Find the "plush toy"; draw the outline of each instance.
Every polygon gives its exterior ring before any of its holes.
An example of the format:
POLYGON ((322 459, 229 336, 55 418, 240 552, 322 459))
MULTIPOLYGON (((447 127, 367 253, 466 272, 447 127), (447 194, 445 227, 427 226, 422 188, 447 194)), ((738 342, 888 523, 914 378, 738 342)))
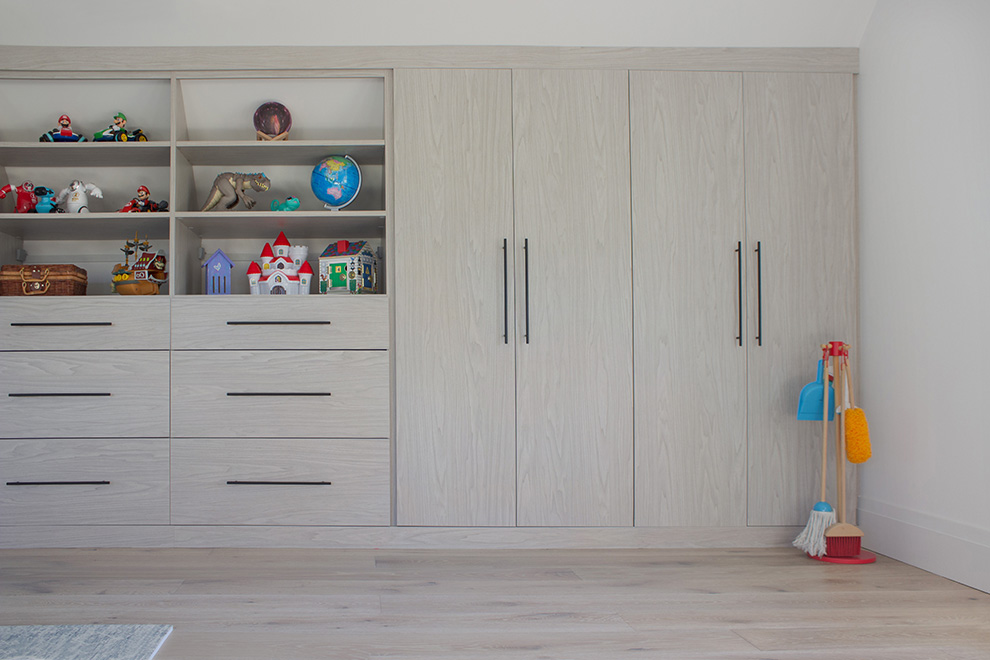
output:
POLYGON ((102 198, 103 194, 100 188, 91 183, 85 183, 79 180, 74 180, 69 185, 61 191, 56 199, 56 203, 66 202, 66 211, 70 213, 89 213, 90 211, 88 207, 90 194, 98 198, 102 198))
POLYGON ((8 192, 16 192, 17 196, 16 207, 15 209, 17 213, 26 213, 33 212, 38 202, 33 182, 26 181, 19 186, 15 187, 8 184, 0 188, 0 199, 5 198, 8 192))

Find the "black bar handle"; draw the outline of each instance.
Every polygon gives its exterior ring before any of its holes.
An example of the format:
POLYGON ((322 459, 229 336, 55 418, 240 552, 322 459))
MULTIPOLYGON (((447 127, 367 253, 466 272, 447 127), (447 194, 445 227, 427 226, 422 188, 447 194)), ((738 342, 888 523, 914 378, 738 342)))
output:
POLYGON ((503 333, 504 343, 508 345, 508 337, 509 311, 508 306, 509 302, 508 287, 508 245, 507 238, 503 238, 503 290, 504 294, 503 309, 504 328, 503 333))
POLYGON ((27 482, 15 481, 13 482, 6 482, 6 486, 71 486, 94 485, 109 485, 111 481, 35 481, 27 482))
POLYGON ((290 321, 228 321, 225 323, 229 326, 254 325, 331 325, 332 321, 290 321))
POLYGON ((743 268, 742 264, 743 260, 742 255, 742 242, 738 240, 736 249, 737 261, 737 283, 738 305, 738 334, 736 338, 739 347, 743 347, 744 325, 743 302, 743 293, 742 284, 743 274, 742 272, 743 268))
POLYGON ((525 340, 526 344, 530 344, 530 307, 529 284, 529 265, 528 242, 528 237, 524 241, 524 273, 525 295, 525 340))
POLYGON ((762 346, 762 284, 762 249, 761 242, 758 240, 756 249, 757 261, 757 313, 757 318, 758 324, 756 340, 758 346, 762 346))
POLYGON ((38 393, 34 392, 14 392, 8 393, 8 397, 108 397, 112 394, 108 392, 54 392, 48 393, 42 392, 38 393))
POLYGON ((331 392, 227 392, 226 395, 230 397, 303 397, 331 396, 331 392))
POLYGON ((9 326, 16 327, 79 327, 102 326, 112 326, 113 322, 11 322, 9 326))
POLYGON ((225 483, 228 485, 276 485, 280 486, 284 485, 291 486, 327 486, 332 485, 332 482, 326 481, 264 481, 242 480, 230 480, 225 483))

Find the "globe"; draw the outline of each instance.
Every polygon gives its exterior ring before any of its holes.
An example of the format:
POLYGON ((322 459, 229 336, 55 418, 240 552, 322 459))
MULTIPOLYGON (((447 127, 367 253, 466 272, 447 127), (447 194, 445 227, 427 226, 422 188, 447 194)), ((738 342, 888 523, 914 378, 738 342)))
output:
POLYGON ((361 186, 361 172, 355 160, 348 155, 343 156, 332 156, 325 158, 314 167, 311 176, 311 188, 318 199, 324 202, 325 207, 332 210, 339 209, 353 202, 357 196, 361 186))

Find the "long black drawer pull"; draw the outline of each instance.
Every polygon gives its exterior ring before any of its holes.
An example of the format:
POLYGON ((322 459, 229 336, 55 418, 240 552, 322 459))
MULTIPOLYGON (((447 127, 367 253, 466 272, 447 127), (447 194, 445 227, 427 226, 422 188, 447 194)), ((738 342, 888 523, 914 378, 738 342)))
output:
POLYGON ((525 298, 525 343, 530 344, 530 307, 529 284, 529 258, 528 237, 524 241, 524 276, 525 298))
POLYGON ((332 321, 227 321, 226 324, 230 326, 253 325, 331 325, 332 321))
POLYGON ((759 240, 755 251, 757 258, 757 336, 756 338, 758 346, 762 346, 763 338, 763 315, 762 302, 763 298, 762 291, 762 246, 759 240))
POLYGON ((16 327, 80 327, 103 326, 112 326, 113 322, 11 322, 9 326, 16 327))
POLYGON ((504 343, 508 345, 509 304, 508 281, 508 245, 507 238, 503 238, 503 320, 504 326, 503 333, 504 343))
POLYGON ((6 486, 72 486, 95 485, 109 485, 111 481, 38 481, 24 482, 16 481, 14 482, 6 482, 6 486))
POLYGON ((738 240, 736 249, 737 259, 737 284, 738 306, 738 334, 736 338, 739 347, 743 346, 744 323, 743 312, 743 297, 742 282, 743 278, 742 261, 742 242, 738 240))
POLYGON ((8 397, 108 397, 112 394, 108 392, 55 392, 49 393, 17 392, 8 393, 8 397))
POLYGON ((271 485, 306 486, 327 486, 332 485, 332 482, 326 481, 260 481, 238 480, 231 480, 226 482, 227 485, 271 485))
POLYGON ((324 396, 328 397, 331 396, 331 392, 227 392, 226 395, 233 397, 237 396, 246 397, 294 397, 298 396, 309 397, 324 396))

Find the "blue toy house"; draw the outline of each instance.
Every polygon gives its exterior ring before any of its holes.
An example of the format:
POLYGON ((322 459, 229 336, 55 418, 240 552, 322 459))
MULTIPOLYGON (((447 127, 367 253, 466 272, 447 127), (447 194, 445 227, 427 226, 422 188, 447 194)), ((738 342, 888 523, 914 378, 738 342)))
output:
POLYGON ((231 292, 231 271, 234 264, 225 254, 222 250, 217 249, 210 258, 203 263, 202 267, 206 269, 205 293, 209 295, 229 295, 231 292))

